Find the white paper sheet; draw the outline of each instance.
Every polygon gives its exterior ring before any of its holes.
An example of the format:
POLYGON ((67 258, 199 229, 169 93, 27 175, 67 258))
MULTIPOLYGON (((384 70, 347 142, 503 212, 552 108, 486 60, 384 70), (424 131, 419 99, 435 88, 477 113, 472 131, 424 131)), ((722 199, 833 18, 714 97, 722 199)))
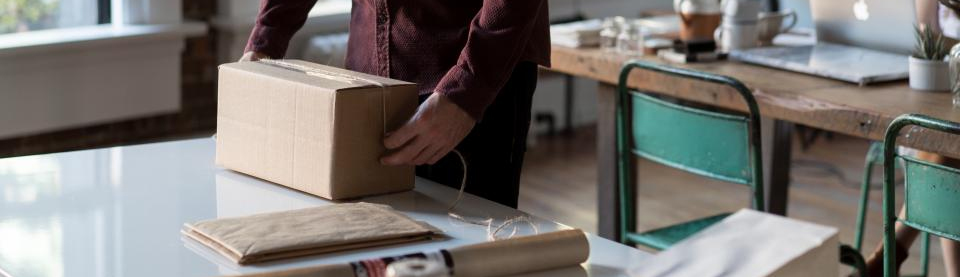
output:
POLYGON ((764 276, 838 276, 839 264, 839 247, 836 228, 824 226, 751 210, 743 209, 720 222, 700 232, 647 260, 630 276, 645 277, 674 276, 696 276, 700 277, 719 276, 757 277, 764 276))

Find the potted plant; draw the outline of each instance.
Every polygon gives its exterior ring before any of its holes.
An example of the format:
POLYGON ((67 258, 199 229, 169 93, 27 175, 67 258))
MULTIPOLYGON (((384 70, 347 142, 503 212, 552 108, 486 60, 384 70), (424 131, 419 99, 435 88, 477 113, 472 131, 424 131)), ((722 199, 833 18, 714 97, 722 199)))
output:
POLYGON ((912 89, 928 91, 948 91, 950 87, 949 72, 949 65, 944 59, 947 55, 949 51, 944 38, 942 34, 925 27, 916 27, 916 46, 914 52, 909 58, 909 84, 912 89))

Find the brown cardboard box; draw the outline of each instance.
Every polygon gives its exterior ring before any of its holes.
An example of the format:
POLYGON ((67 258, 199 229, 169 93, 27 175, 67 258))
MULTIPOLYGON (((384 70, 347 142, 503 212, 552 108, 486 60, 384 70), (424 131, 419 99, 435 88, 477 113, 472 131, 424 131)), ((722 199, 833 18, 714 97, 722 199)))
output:
POLYGON ((218 165, 305 192, 330 199, 342 199, 409 190, 414 186, 414 168, 410 166, 393 167, 381 165, 378 158, 386 152, 381 140, 385 132, 394 130, 411 117, 417 107, 417 86, 412 83, 374 76, 297 60, 245 62, 224 64, 219 67, 216 158, 218 165))

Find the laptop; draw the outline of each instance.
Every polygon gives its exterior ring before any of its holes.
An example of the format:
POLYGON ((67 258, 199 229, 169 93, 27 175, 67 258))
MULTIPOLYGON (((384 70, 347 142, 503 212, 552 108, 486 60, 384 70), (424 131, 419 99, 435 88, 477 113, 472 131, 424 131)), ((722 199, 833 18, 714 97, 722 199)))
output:
POLYGON ((871 83, 906 79, 908 75, 908 56, 913 50, 915 17, 914 0, 810 0, 817 41, 816 45, 796 46, 779 46, 763 47, 733 51, 729 56, 740 61, 846 81, 863 85, 871 83))

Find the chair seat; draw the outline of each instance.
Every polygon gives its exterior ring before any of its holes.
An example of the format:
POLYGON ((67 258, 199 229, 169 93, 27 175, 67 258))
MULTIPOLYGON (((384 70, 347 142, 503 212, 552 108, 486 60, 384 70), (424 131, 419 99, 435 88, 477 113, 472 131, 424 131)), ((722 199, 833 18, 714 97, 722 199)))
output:
POLYGON ((631 233, 625 234, 627 241, 658 250, 663 250, 684 239, 716 223, 730 215, 732 213, 724 213, 677 224, 648 231, 641 233, 631 233))

